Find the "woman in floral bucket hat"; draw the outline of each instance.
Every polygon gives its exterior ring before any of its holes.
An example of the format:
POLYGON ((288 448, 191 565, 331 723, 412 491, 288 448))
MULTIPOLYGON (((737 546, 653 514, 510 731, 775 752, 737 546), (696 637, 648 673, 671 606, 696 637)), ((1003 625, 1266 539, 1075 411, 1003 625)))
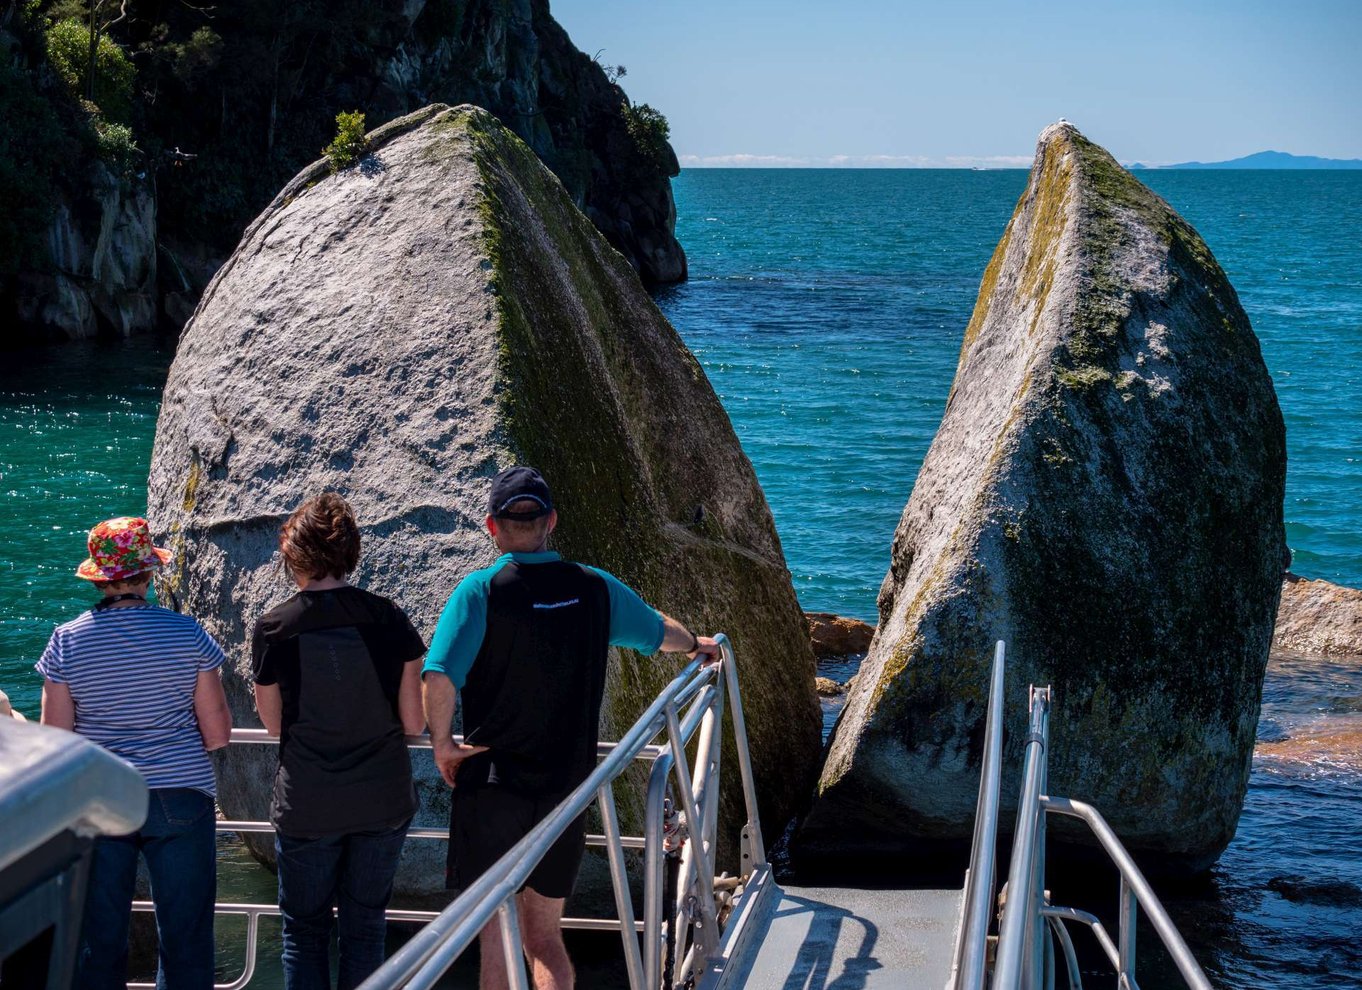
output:
POLYGON ((96 840, 88 887, 75 986, 85 989, 127 986, 128 929, 139 853, 147 862, 155 905, 159 947, 158 986, 179 990, 208 990, 214 983, 213 917, 216 886, 214 775, 208 751, 227 745, 232 724, 218 669, 226 661, 222 649, 192 618, 146 602, 153 576, 171 557, 153 544, 145 518, 123 517, 102 521, 88 534, 89 557, 76 569, 76 576, 93 583, 103 596, 93 608, 55 630, 36 668, 43 676, 42 723, 78 732, 132 764, 144 777, 151 792, 147 820, 136 833, 96 840))

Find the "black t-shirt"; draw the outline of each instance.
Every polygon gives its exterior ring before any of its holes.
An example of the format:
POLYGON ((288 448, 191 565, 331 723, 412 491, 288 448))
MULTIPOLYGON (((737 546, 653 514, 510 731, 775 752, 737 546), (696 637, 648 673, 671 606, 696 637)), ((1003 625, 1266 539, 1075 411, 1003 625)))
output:
POLYGON ((398 692, 405 664, 422 658, 426 646, 405 614, 390 600, 354 587, 324 591, 302 591, 265 614, 254 628, 251 671, 256 684, 279 686, 283 707, 278 767, 271 806, 271 821, 283 834, 308 837, 392 828, 410 818, 418 807, 398 707, 398 692))

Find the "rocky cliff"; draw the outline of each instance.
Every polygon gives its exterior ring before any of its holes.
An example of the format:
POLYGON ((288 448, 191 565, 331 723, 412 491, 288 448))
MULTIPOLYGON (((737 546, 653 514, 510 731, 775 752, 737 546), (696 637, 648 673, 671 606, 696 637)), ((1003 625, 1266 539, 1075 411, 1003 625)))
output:
POLYGON ((550 12, 548 0, 450 2, 446 0, 408 0, 392 31, 391 49, 374 62, 370 121, 376 123, 433 101, 476 104, 489 110, 521 137, 556 174, 574 201, 649 284, 683 281, 687 273, 685 254, 674 237, 675 211, 669 179, 679 173, 679 164, 662 131, 650 127, 651 117, 629 104, 623 90, 601 64, 577 49, 550 12))
POLYGON ((1258 343, 1233 289, 1202 239, 1166 204, 1071 126, 1060 123, 1041 134, 1029 183, 983 277, 945 414, 899 524, 879 601, 880 624, 831 744, 815 805, 801 833, 801 848, 809 855, 908 850, 916 838, 969 839, 978 784, 989 664, 995 639, 1009 643, 1005 800, 1015 803, 1027 684, 1054 685, 1050 779, 1052 792, 1094 802, 1130 846, 1166 869, 1200 869, 1212 862, 1232 837, 1244 797, 1283 566, 1284 426, 1258 343))
MULTIPOLYGON (((250 1, 211 8, 129 0, 102 35, 110 66, 95 82, 93 103, 82 76, 63 86, 52 40, 64 31, 79 34, 85 21, 68 19, 78 6, 40 3, 0 14, 0 112, 19 123, 22 139, 0 135, 0 178, 11 193, 15 176, 37 193, 25 205, 22 258, 0 257, 0 315, 7 309, 24 328, 7 341, 127 333, 156 324, 177 331, 205 281, 198 273, 226 259, 249 220, 333 137, 337 112, 363 110, 371 128, 435 101, 483 105, 522 138, 559 177, 570 196, 648 284, 684 280, 687 259, 674 236, 675 214, 669 179, 679 171, 664 118, 647 106, 633 106, 617 81, 621 67, 607 68, 577 49, 550 13, 548 0, 298 0, 284 5, 250 1), (117 133, 136 182, 114 197, 107 181, 110 134, 117 133), (107 74, 122 71, 122 90, 112 94, 107 74), (112 227, 122 235, 93 243, 112 227), (38 127, 30 110, 46 116, 38 127), (135 214, 138 237, 127 225, 135 214)), ((7 247, 0 217, 0 254, 7 247)))
POLYGON ((91 163, 86 181, 59 195, 42 239, 47 263, 23 270, 17 277, 14 294, 17 318, 43 334, 78 339, 95 337, 103 327, 119 337, 152 330, 158 325, 156 202, 152 183, 144 176, 117 173, 100 163, 91 163))
MULTIPOLYGON (((373 155, 334 177, 320 161, 293 180, 254 223, 208 290, 182 338, 165 391, 150 475, 149 516, 176 555, 163 588, 232 650, 228 687, 239 725, 255 724, 246 681, 247 633, 262 611, 291 592, 275 560, 278 527, 300 500, 326 488, 344 493, 356 507, 366 541, 356 583, 398 600, 427 638, 456 581, 497 554, 482 528, 489 478, 508 463, 533 463, 551 480, 562 517, 554 543, 564 554, 608 569, 694 628, 728 632, 737 650, 764 816, 773 837, 812 786, 820 740, 812 655, 766 500, 706 375, 615 252, 526 146, 484 110, 431 107, 372 133, 373 155)), ((679 657, 643 658, 623 650, 613 660, 601 732, 616 739, 678 668, 679 657)), ((271 754, 230 750, 221 767, 221 804, 232 818, 264 814, 271 754)), ((400 885, 409 892, 439 888, 443 850, 413 841, 400 885)), ((447 790, 421 759, 422 820, 439 825, 447 814, 447 790)), ((734 838, 742 817, 735 775, 727 775, 722 816, 734 838)), ((620 793, 625 816, 636 816, 637 803, 620 793)))

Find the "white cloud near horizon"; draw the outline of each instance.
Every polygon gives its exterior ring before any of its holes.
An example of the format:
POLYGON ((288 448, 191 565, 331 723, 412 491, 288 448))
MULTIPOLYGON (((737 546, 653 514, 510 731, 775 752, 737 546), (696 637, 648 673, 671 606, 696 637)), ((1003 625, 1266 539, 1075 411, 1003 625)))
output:
POLYGON ((1029 168, 1032 163, 1032 155, 1009 155, 975 156, 954 155, 938 158, 920 155, 893 155, 881 154, 867 155, 795 156, 737 153, 721 155, 704 155, 682 154, 678 158, 682 168, 731 167, 770 168, 1029 168))

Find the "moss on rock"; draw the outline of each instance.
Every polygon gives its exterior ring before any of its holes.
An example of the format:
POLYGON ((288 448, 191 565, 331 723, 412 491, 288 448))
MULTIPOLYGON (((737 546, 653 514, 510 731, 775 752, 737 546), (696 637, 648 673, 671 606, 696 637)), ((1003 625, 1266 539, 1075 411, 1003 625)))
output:
POLYGON ((1126 842, 1165 869, 1204 869, 1231 839, 1243 800, 1285 549, 1282 516, 1285 452, 1282 418, 1248 318, 1203 240, 1168 205, 1071 126, 1057 124, 1042 135, 1028 186, 983 279, 946 414, 901 520, 881 601, 880 629, 855 692, 835 733, 816 804, 799 837, 806 855, 909 848, 917 838, 969 839, 977 784, 992 641, 1009 643, 1005 801, 1014 800, 1027 683, 1054 685, 1050 788, 1097 804, 1126 842), (883 806, 862 810, 867 794, 883 806))
MULTIPOLYGON (((330 175, 322 162, 300 174, 251 227, 188 326, 167 386, 152 466, 150 511, 158 529, 182 535, 186 551, 179 600, 233 648, 231 696, 248 725, 245 634, 262 610, 288 594, 273 571, 272 550, 279 521, 305 496, 329 487, 354 503, 366 538, 358 583, 397 599, 428 637, 454 583, 497 555, 481 526, 488 479, 509 463, 535 463, 551 482, 561 516, 553 544, 567 556, 608 569, 694 629, 728 632, 736 648, 763 811, 772 838, 808 792, 816 769, 820 727, 812 654, 767 504, 723 409, 699 365, 644 291, 634 271, 579 211, 556 178, 517 137, 477 107, 432 107, 368 135, 375 167, 330 175)), ((644 658, 622 650, 613 660, 601 726, 604 738, 618 738, 680 667, 680 658, 644 658)), ((234 817, 258 817, 262 764, 234 756, 223 764, 222 806, 234 817)), ((405 854, 402 889, 428 892, 443 875, 419 846, 405 854)), ((735 772, 726 773, 721 810, 725 854, 744 820, 735 772)), ((429 825, 448 812, 447 790, 427 768, 419 784, 429 825)), ((628 830, 641 829, 639 798, 622 789, 617 795, 628 830)))

